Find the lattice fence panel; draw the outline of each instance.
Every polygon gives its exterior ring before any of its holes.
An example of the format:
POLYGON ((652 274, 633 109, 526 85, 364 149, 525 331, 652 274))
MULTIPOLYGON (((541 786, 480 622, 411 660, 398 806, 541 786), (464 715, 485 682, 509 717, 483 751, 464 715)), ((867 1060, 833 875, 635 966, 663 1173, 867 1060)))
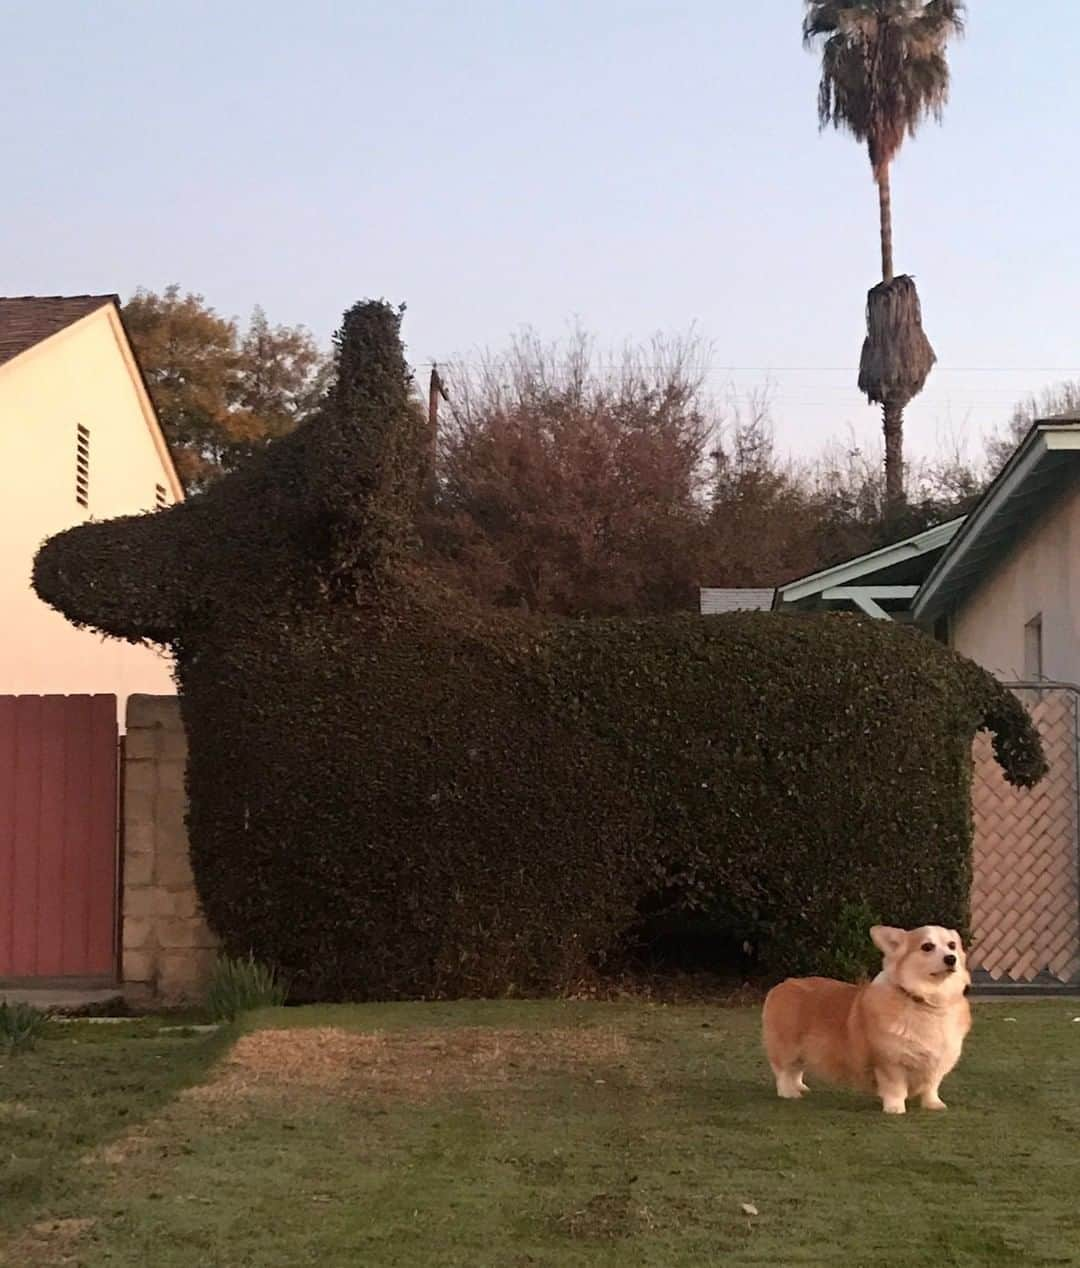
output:
POLYGON ((1051 770, 1034 790, 1018 790, 1007 784, 993 758, 990 738, 983 732, 976 738, 973 789, 974 845, 972 907, 973 945, 969 963, 973 971, 996 982, 1021 983, 1052 980, 1063 983, 1080 982, 1080 867, 1078 863, 1077 752, 1078 705, 1076 692, 1061 687, 1020 690, 1042 736, 1051 770))

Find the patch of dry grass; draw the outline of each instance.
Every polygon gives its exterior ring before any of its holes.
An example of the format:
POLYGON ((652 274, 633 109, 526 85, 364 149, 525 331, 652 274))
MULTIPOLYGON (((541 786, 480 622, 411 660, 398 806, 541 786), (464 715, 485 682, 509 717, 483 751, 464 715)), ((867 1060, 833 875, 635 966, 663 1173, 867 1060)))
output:
POLYGON ((573 1071, 629 1063, 630 1051, 626 1036, 613 1028, 555 1029, 546 1032, 481 1027, 360 1033, 333 1027, 305 1029, 268 1029, 241 1036, 210 1082, 190 1089, 183 1096, 198 1102, 230 1102, 262 1096, 295 1096, 299 1090, 341 1096, 375 1094, 423 1100, 452 1091, 489 1090, 545 1070, 573 1071))
POLYGON ((87 1166, 117 1167, 123 1165, 150 1147, 154 1137, 148 1124, 142 1124, 117 1139, 90 1151, 83 1155, 80 1161, 87 1166))

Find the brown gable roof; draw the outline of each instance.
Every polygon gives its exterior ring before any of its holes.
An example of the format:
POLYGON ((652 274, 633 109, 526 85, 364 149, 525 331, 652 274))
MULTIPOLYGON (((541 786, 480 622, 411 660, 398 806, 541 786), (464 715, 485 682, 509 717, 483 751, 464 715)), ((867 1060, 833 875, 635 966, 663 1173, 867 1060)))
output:
POLYGON ((66 297, 60 296, 0 298, 0 365, 6 363, 30 348, 105 305, 120 303, 117 295, 83 295, 66 297))

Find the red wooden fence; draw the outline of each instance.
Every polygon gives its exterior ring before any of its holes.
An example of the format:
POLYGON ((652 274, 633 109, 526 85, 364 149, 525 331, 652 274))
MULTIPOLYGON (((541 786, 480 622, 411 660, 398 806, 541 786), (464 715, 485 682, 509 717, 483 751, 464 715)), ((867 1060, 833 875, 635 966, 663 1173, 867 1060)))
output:
POLYGON ((0 696, 0 979, 17 980, 71 978, 115 980, 116 958, 118 736, 116 698, 111 695, 76 696, 0 696))

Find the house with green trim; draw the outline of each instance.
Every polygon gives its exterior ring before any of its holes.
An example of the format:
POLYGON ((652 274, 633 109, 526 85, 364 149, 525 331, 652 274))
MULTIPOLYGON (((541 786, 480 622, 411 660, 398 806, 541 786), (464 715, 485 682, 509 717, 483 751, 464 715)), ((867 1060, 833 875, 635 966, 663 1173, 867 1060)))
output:
POLYGON ((1080 804, 1077 799, 1077 754, 1080 743, 1080 412, 1037 421, 970 513, 885 547, 769 590, 701 590, 701 610, 857 611, 878 619, 913 623, 1017 687, 1041 734, 1050 770, 1034 794, 1007 786, 995 766, 988 737, 980 734, 975 744, 972 789, 973 834, 970 968, 979 989, 1004 993, 1029 990, 1075 992, 1080 985, 1080 804))
POLYGON ((898 542, 768 590, 701 589, 700 604, 703 613, 748 609, 783 611, 859 611, 876 618, 914 623, 1010 682, 1041 680, 1080 683, 1080 412, 1037 421, 973 510, 965 517, 954 519, 898 542))

